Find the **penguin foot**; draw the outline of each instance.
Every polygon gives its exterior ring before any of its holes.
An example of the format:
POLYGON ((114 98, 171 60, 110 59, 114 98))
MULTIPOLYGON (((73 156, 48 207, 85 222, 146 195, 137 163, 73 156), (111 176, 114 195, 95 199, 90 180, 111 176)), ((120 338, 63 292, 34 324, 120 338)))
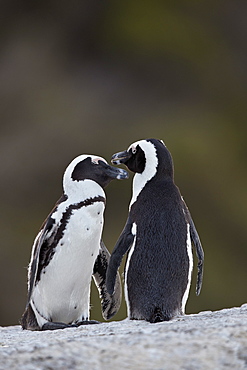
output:
POLYGON ((67 324, 59 322, 48 322, 44 324, 43 325, 41 329, 42 331, 45 330, 52 330, 63 329, 72 327, 76 327, 79 325, 75 324, 67 324))
POLYGON ((154 310, 154 311, 147 321, 149 321, 151 323, 155 323, 159 322, 168 321, 172 319, 173 316, 174 315, 163 312, 162 311, 160 308, 156 307, 154 310))
POLYGON ((80 322, 75 325, 77 326, 85 325, 96 324, 100 324, 100 322, 95 320, 82 320, 84 321, 80 321, 80 322))

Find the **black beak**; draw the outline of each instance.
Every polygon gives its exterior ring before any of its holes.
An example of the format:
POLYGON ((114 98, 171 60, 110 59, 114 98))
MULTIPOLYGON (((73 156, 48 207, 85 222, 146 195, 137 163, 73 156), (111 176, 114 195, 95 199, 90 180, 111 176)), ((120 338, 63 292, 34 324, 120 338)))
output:
POLYGON ((129 177, 128 172, 122 169, 115 167, 109 165, 102 161, 100 161, 101 166, 103 166, 105 170, 105 173, 109 178, 114 179, 120 179, 118 180, 126 179, 129 177))
POLYGON ((113 155, 111 160, 112 164, 118 165, 122 163, 124 164, 130 159, 132 155, 131 153, 127 151, 122 151, 124 152, 120 152, 113 155))

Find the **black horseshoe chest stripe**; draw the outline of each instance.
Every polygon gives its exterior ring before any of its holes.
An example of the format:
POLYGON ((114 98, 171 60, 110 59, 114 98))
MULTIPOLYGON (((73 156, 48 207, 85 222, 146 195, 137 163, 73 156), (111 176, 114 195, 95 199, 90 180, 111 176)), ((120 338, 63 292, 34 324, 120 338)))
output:
POLYGON ((54 245, 56 246, 59 242, 63 236, 66 226, 72 214, 73 210, 79 210, 80 208, 89 206, 97 202, 103 202, 105 205, 106 201, 105 198, 102 196, 97 196, 99 197, 90 198, 78 203, 70 205, 63 214, 60 225, 57 231, 56 235, 54 239, 54 245))
POLYGON ((40 262, 38 268, 35 285, 39 282, 41 273, 44 268, 49 264, 55 252, 56 247, 63 236, 67 225, 71 216, 73 211, 81 209, 82 207, 86 207, 98 202, 106 203, 106 199, 102 196, 98 196, 93 198, 89 198, 81 202, 69 205, 63 213, 60 222, 59 226, 55 232, 55 235, 51 235, 50 237, 45 240, 41 248, 40 255, 40 262))

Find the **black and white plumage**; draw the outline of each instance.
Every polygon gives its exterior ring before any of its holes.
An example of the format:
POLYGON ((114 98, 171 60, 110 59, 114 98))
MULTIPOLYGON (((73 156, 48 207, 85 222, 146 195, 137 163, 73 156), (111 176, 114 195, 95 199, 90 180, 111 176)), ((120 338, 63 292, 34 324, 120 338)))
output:
POLYGON ((196 295, 200 293, 202 281, 204 255, 200 240, 190 214, 177 186, 174 184, 172 156, 162 141, 154 139, 136 141, 126 151, 114 154, 111 161, 115 164, 125 164, 127 168, 135 173, 133 180, 133 192, 126 224, 113 250, 107 272, 106 285, 110 294, 114 293, 114 286, 116 275, 124 254, 128 252, 125 268, 125 296, 128 312, 128 318, 133 319, 143 319, 150 322, 155 322, 169 320, 177 315, 184 314, 190 287, 193 266, 192 241, 195 247, 198 260, 198 269, 196 295))
POLYGON ((101 239, 104 220, 103 216, 106 200, 103 188, 113 179, 123 179, 128 177, 128 172, 109 165, 103 158, 90 155, 81 155, 73 160, 65 171, 63 179, 63 187, 64 193, 44 223, 34 242, 28 273, 28 298, 26 308, 21 320, 23 329, 38 330, 56 329, 99 322, 95 321, 89 321, 90 289, 92 275, 101 296, 102 312, 104 318, 109 319, 117 312, 121 303, 121 284, 119 275, 115 286, 115 294, 111 297, 107 292, 105 283, 106 273, 110 255, 101 239))

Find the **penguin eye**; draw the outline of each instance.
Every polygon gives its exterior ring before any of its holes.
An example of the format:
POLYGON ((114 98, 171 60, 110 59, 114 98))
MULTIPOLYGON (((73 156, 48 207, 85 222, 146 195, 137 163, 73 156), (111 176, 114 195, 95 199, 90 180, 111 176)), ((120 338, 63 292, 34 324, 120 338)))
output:
POLYGON ((132 154, 134 154, 138 151, 137 150, 134 146, 132 149, 132 154))

